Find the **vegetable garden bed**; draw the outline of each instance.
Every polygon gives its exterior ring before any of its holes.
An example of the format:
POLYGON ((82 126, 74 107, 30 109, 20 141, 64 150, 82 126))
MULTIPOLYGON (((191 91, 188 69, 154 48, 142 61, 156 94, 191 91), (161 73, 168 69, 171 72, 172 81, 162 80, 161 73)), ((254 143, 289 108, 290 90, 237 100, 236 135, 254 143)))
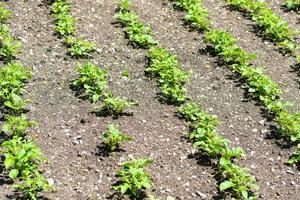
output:
MULTIPOLYGON (((12 17, 6 20, 11 35, 22 44, 19 54, 15 56, 14 60, 31 69, 31 79, 27 79, 22 97, 32 100, 26 107, 26 115, 28 119, 37 121, 38 125, 29 128, 24 137, 32 139, 47 159, 38 168, 51 187, 39 193, 38 198, 78 200, 93 199, 115 199, 119 196, 125 199, 131 198, 146 199, 229 199, 234 196, 240 200, 247 196, 259 199, 298 199, 300 195, 300 174, 297 164, 288 165, 287 160, 293 155, 292 160, 299 159, 298 142, 290 143, 290 137, 282 137, 274 118, 263 101, 249 96, 247 80, 240 81, 239 76, 228 66, 233 63, 222 56, 223 51, 211 51, 217 49, 213 39, 213 31, 209 37, 205 29, 198 29, 183 20, 188 10, 175 7, 175 2, 194 2, 192 1, 180 1, 154 0, 146 1, 132 0, 131 8, 122 8, 137 15, 139 24, 129 27, 127 23, 120 24, 116 16, 120 12, 119 1, 89 0, 82 1, 68 0, 69 6, 67 15, 73 19, 72 27, 68 33, 61 26, 58 33, 58 20, 66 19, 58 14, 66 10, 53 11, 52 2, 45 0, 10 0, 2 3, 2 7, 12 11, 12 17), (144 178, 145 184, 139 188, 144 192, 137 191, 135 187, 125 189, 127 182, 122 178, 131 177, 131 173, 125 171, 129 168, 140 171, 144 178), (243 174, 238 170, 229 172, 228 168, 247 168, 250 182, 246 189, 236 187, 245 183, 233 184, 232 174, 243 174), (212 138, 221 140, 218 151, 211 151, 212 143, 207 142, 212 138), (178 109, 190 101, 202 107, 195 108, 178 109), (194 123, 202 119, 210 119, 211 126, 194 123), (195 130, 203 127, 210 131, 204 133, 198 130, 195 137, 195 130), (219 119, 220 125, 214 124, 215 115, 219 119)), ((295 103, 286 109, 291 115, 300 111, 299 65, 294 55, 282 53, 270 38, 264 38, 264 34, 256 32, 255 22, 250 19, 248 14, 229 8, 225 0, 204 0, 201 5, 207 10, 208 30, 220 30, 227 32, 236 39, 236 45, 246 52, 257 55, 255 59, 251 60, 251 67, 264 67, 264 75, 270 78, 282 92, 280 99, 295 103)), ((289 23, 288 28, 292 30, 300 29, 296 11, 285 10, 284 1, 265 1, 273 12, 289 23)), ((9 176, 9 171, 2 165, 0 181, 0 199, 16 198, 20 190, 11 189, 14 182, 9 176)), ((299 37, 293 35, 293 43, 299 44, 299 37)), ((6 113, 2 112, 3 120, 1 126, 8 122, 4 118, 6 113)), ((7 134, 2 133, 1 142, 7 139, 7 134)), ((255 97, 261 98, 259 91, 255 97)), ((275 94, 271 99, 278 99, 275 94)))

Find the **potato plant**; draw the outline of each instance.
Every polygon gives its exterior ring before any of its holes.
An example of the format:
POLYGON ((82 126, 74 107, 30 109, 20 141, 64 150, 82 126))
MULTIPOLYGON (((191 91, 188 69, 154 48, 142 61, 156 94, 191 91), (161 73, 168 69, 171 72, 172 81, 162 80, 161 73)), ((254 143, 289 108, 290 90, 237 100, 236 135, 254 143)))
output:
POLYGON ((6 20, 11 18, 12 13, 11 11, 4 8, 2 4, 0 4, 0 24, 3 24, 6 20))
POLYGON ((75 58, 87 58, 91 56, 91 53, 95 51, 96 49, 96 44, 86 41, 82 38, 67 37, 65 41, 65 42, 69 49, 68 50, 70 55, 75 58))
POLYGON ((10 34, 8 26, 4 24, 0 24, 0 41, 1 39, 0 48, 0 59, 7 61, 9 61, 11 60, 18 54, 22 44, 13 37, 10 34))
POLYGON ((222 180, 219 187, 220 191, 226 191, 230 190, 232 191, 234 196, 238 199, 255 200, 256 198, 257 197, 253 196, 251 191, 254 191, 259 189, 256 183, 256 181, 254 177, 250 174, 248 169, 242 168, 235 164, 230 160, 222 157, 219 161, 219 165, 217 170, 217 174, 222 180))
POLYGON ((20 137, 14 137, 13 139, 6 141, 1 144, 1 150, 5 157, 4 164, 6 169, 10 170, 9 173, 10 178, 14 179, 17 178, 21 177, 26 173, 35 169, 37 169, 41 161, 44 159, 40 150, 31 140, 27 140, 20 137))
POLYGON ((297 149, 289 159, 288 162, 288 164, 295 164, 299 165, 300 163, 300 145, 299 143, 297 149))
POLYGON ((107 78, 108 74, 107 71, 95 65, 90 62, 86 62, 85 64, 81 65, 79 64, 77 68, 77 72, 79 76, 72 84, 76 89, 83 92, 87 94, 90 99, 92 103, 97 103, 100 99, 106 97, 109 90, 107 78))
POLYGON ((72 35, 75 31, 76 30, 75 25, 76 20, 71 16, 70 11, 70 5, 68 1, 66 0, 55 0, 52 5, 51 8, 52 15, 53 15, 56 20, 56 24, 55 31, 60 37, 66 37, 72 35))
POLYGON ((40 192, 52 191, 52 187, 47 180, 39 170, 34 170, 32 171, 26 171, 26 173, 20 178, 20 182, 13 185, 13 187, 21 192, 21 195, 23 199, 37 200, 39 199, 38 194, 40 192))
POLYGON ((189 80, 189 75, 186 71, 181 71, 177 58, 177 57, 171 54, 164 48, 152 47, 149 51, 148 57, 149 61, 149 65, 145 72, 152 77, 157 77, 157 83, 161 91, 161 95, 168 101, 176 104, 180 104, 185 102, 188 98, 186 95, 186 89, 182 86, 189 80))
POLYGON ((37 126, 37 124, 35 121, 31 121, 27 119, 27 117, 23 114, 20 116, 7 115, 5 118, 6 119, 6 123, 3 125, 2 130, 3 131, 8 134, 13 136, 22 137, 25 135, 25 131, 30 127, 37 126))
POLYGON ((104 104, 102 108, 104 112, 114 115, 118 115, 122 113, 126 108, 137 105, 137 103, 127 101, 127 100, 121 97, 117 97, 113 95, 109 88, 107 78, 108 74, 107 71, 102 69, 95 65, 89 62, 88 62, 83 65, 79 65, 77 68, 77 72, 79 73, 79 77, 71 84, 81 93, 85 93, 90 100, 94 104, 98 103, 101 100, 103 100, 104 104))
POLYGON ((145 190, 150 189, 153 185, 150 175, 150 174, 144 171, 144 167, 145 167, 152 163, 154 161, 147 159, 137 159, 122 163, 122 169, 117 172, 117 175, 120 179, 121 180, 118 182, 113 186, 113 190, 119 191, 122 195, 126 194, 132 197, 137 198, 142 195, 145 190))
POLYGON ((151 28, 146 26, 141 22, 139 21, 138 16, 137 16, 129 11, 131 2, 129 1, 123 1, 121 0, 119 3, 119 12, 116 16, 117 21, 121 24, 127 27, 126 32, 127 36, 132 43, 137 46, 144 48, 149 48, 157 44, 157 40, 156 42, 151 35, 151 28))
POLYGON ((31 76, 30 70, 29 69, 24 67, 17 63, 9 63, 4 66, 0 68, 0 99, 2 102, 9 99, 9 96, 13 93, 17 95, 21 94, 25 85, 25 83, 31 76))
POLYGON ((104 143, 111 152, 112 152, 118 149, 121 143, 125 142, 126 141, 131 141, 132 139, 132 137, 126 135, 120 131, 119 132, 118 126, 117 126, 113 124, 109 124, 108 127, 107 131, 105 131, 102 135, 102 139, 104 143))
POLYGON ((300 1, 298 0, 286 0, 285 4, 284 5, 287 10, 291 10, 300 11, 300 1))
POLYGON ((122 97, 118 97, 111 94, 112 95, 107 96, 104 100, 104 104, 102 108, 103 111, 111 115, 117 116, 125 112, 125 109, 129 108, 133 106, 137 106, 138 104, 138 103, 126 100, 126 99, 122 97))

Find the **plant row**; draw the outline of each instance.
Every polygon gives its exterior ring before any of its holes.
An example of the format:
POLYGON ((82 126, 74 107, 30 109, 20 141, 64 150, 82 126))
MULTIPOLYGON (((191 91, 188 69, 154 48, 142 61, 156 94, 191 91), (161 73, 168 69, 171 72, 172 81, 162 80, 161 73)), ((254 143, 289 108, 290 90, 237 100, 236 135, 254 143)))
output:
POLYGON ((0 50, 1 58, 7 63, 0 68, 0 103, 1 111, 4 113, 6 121, 1 130, 6 134, 6 140, 1 145, 0 153, 5 156, 4 165, 8 172, 8 176, 15 182, 13 188, 20 191, 23 198, 37 200, 38 193, 50 189, 51 187, 43 174, 43 170, 40 168, 42 163, 45 159, 39 147, 30 139, 26 135, 26 130, 31 127, 36 126, 36 122, 28 120, 24 113, 26 105, 31 102, 30 100, 21 98, 24 91, 25 84, 31 76, 30 70, 13 61, 12 60, 19 51, 21 44, 10 35, 8 27, 5 23, 6 19, 10 18, 11 12, 0 6, 1 45, 0 50))
POLYGON ((299 143, 300 139, 300 112, 292 114, 286 108, 292 105, 292 104, 281 99, 282 92, 278 87, 276 83, 272 81, 269 77, 263 74, 263 68, 256 68, 251 65, 251 60, 255 58, 255 54, 250 54, 246 52, 236 44, 236 39, 228 33, 224 31, 210 28, 209 25, 211 23, 206 23, 208 19, 207 11, 203 7, 200 0, 176 0, 176 5, 187 11, 188 21, 195 29, 198 26, 203 26, 205 31, 205 42, 212 47, 214 52, 228 65, 231 70, 239 75, 242 82, 245 82, 248 86, 248 92, 253 98, 258 100, 269 110, 271 114, 276 115, 274 120, 282 137, 284 137, 293 142, 299 143), (195 12, 194 9, 199 9, 199 12, 195 12), (204 14, 196 14, 204 11, 204 14), (200 23, 205 20, 204 24, 200 23), (188 15, 196 15, 192 17, 188 15), (201 25, 195 25, 199 23, 201 25), (199 18, 203 19, 199 20, 199 18))
POLYGON ((226 0, 227 3, 232 7, 238 10, 243 11, 251 16, 252 20, 256 23, 256 25, 262 32, 267 38, 274 42, 279 46, 286 52, 291 54, 296 57, 299 62, 300 60, 300 56, 298 51, 297 53, 298 46, 295 42, 293 38, 297 33, 289 29, 289 24, 276 14, 268 7, 267 3, 259 1, 251 0, 226 0))
POLYGON ((158 47, 158 42, 154 40, 151 34, 151 28, 146 26, 140 21, 138 16, 130 11, 132 5, 130 1, 122 0, 119 5, 119 11, 116 17, 119 23, 126 27, 126 35, 133 45, 143 48, 150 49, 148 56, 149 64, 146 73, 151 77, 157 77, 157 83, 160 89, 162 100, 173 103, 178 104, 185 102, 188 98, 185 93, 186 93, 186 88, 185 90, 184 85, 188 80, 189 76, 187 72, 181 70, 178 62, 177 57, 171 54, 164 48, 158 47))
POLYGON ((60 37, 64 39, 65 43, 68 48, 68 51, 71 56, 75 58, 85 58, 90 57, 91 53, 96 50, 96 46, 94 43, 86 41, 82 38, 81 37, 77 38, 73 36, 76 30, 76 26, 75 25, 76 21, 75 19, 70 13, 71 6, 68 0, 54 0, 51 6, 51 10, 52 14, 54 17, 56 22, 55 33, 60 37))
MULTIPOLYGON (((246 169, 241 168, 233 163, 232 159, 236 157, 238 158, 243 155, 243 150, 240 148, 235 148, 229 149, 228 145, 229 141, 220 136, 215 130, 217 123, 216 117, 209 115, 192 103, 188 103, 179 108, 180 116, 193 123, 190 124, 192 131, 190 134, 190 138, 194 141, 194 147, 204 152, 211 158, 219 158, 218 169, 218 173, 221 181, 220 188, 221 191, 232 191, 234 196, 239 197, 245 197, 248 199, 253 199, 251 190, 257 189, 254 178, 250 175, 246 169)), ((129 30, 136 23, 141 24, 140 28, 145 26, 138 20, 138 16, 130 11, 131 2, 127 0, 121 0, 119 6, 119 11, 117 18, 121 23, 127 27, 126 33, 129 40, 138 46, 150 48, 148 56, 149 60, 149 66, 145 71, 152 76, 158 77, 158 85, 161 89, 161 83, 168 82, 176 83, 179 85, 183 85, 188 79, 188 74, 180 71, 177 57, 169 53, 166 49, 157 47, 156 44, 148 43, 147 42, 142 45, 129 38, 151 38, 150 41, 154 41, 149 31, 147 33, 147 37, 135 37, 129 30), (171 69, 173 73, 164 73, 171 69)), ((180 98, 175 101, 169 97, 169 100, 175 105, 187 101, 188 99, 185 95, 185 90, 182 90, 181 96, 186 98, 180 98)))
POLYGON ((239 199, 255 199, 253 192, 258 189, 255 178, 250 174, 248 169, 242 168, 234 163, 233 160, 236 158, 240 158, 244 156, 244 150, 240 147, 233 148, 229 148, 230 141, 221 136, 217 131, 217 126, 219 122, 216 116, 207 114, 202 108, 194 103, 190 102, 178 108, 179 115, 185 119, 189 123, 190 129, 189 138, 193 143, 193 147, 196 149, 200 149, 207 156, 211 159, 217 159, 218 162, 216 166, 216 176, 220 179, 220 183, 219 187, 220 191, 231 191, 233 194, 233 196, 239 199))

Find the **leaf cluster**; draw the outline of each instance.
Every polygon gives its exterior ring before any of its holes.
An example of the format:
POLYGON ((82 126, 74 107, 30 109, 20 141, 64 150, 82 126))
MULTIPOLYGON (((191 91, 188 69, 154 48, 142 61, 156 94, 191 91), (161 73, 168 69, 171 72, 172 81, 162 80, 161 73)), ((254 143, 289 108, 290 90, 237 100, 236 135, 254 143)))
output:
POLYGON ((149 51, 148 57, 149 63, 148 67, 146 70, 147 74, 153 77, 158 77, 157 82, 159 87, 161 91, 162 96, 168 101, 172 103, 179 104, 185 102, 188 98, 185 93, 186 93, 186 89, 184 88, 184 84, 188 81, 189 77, 188 72, 180 70, 180 68, 177 57, 171 54, 164 48, 152 47, 149 51))
POLYGON ((133 197, 139 197, 146 189, 150 189, 153 185, 150 175, 150 174, 144 171, 144 167, 145 167, 152 163, 154 161, 147 159, 136 159, 123 163, 122 164, 122 169, 117 172, 117 176, 121 179, 120 180, 113 188, 114 190, 119 191, 122 195, 127 194, 133 197))
POLYGON ((75 25, 76 20, 74 19, 70 13, 70 9, 71 7, 68 1, 69 0, 57 0, 53 2, 51 9, 52 14, 56 20, 56 26, 55 31, 58 35, 62 37, 66 37, 73 34, 75 31, 76 30, 75 25))
POLYGON ((77 58, 85 58, 90 57, 92 52, 96 50, 96 44, 91 42, 86 41, 82 38, 67 37, 65 41, 69 49, 68 50, 71 56, 77 58))
POLYGON ((126 32, 127 36, 132 43, 140 47, 145 48, 149 48, 153 46, 157 45, 157 41, 155 41, 151 35, 152 30, 151 29, 151 28, 146 26, 141 22, 136 14, 130 12, 129 10, 131 7, 131 2, 129 1, 120 0, 119 7, 119 11, 117 15, 116 16, 117 21, 121 24, 127 27, 126 32))
POLYGON ((217 174, 222 180, 219 187, 220 191, 225 191, 230 189, 233 193, 238 199, 254 200, 256 199, 255 197, 251 195, 251 191, 253 191, 258 190, 258 186, 256 185, 256 181, 254 177, 250 174, 248 169, 242 168, 237 165, 233 163, 228 159, 227 159, 223 157, 219 160, 219 165, 217 170, 217 174))
POLYGON ((6 61, 10 61, 11 60, 18 54, 21 47, 21 43, 18 41, 10 34, 9 29, 7 25, 0 22, 0 58, 6 61))
POLYGON ((289 10, 300 11, 300 0, 286 0, 285 4, 284 5, 287 10, 289 10))
POLYGON ((94 43, 86 41, 82 38, 74 38, 72 35, 75 33, 76 29, 76 21, 74 17, 72 16, 70 12, 71 6, 68 0, 55 0, 52 4, 51 8, 51 12, 54 17, 56 21, 56 23, 55 32, 61 37, 65 38, 65 44, 67 45, 69 53, 72 57, 79 58, 85 58, 89 57, 91 52, 95 51, 96 47, 94 43))
POLYGON ((122 113, 126 108, 137 105, 136 103, 130 102, 123 98, 114 96, 109 88, 107 78, 108 74, 106 70, 102 69, 95 65, 89 62, 88 62, 83 65, 78 65, 77 70, 79 76, 72 84, 79 92, 84 93, 90 98, 91 102, 95 104, 102 100, 104 103, 103 110, 110 114, 117 115, 122 113))
POLYGON ((292 156, 291 155, 288 161, 288 164, 298 164, 299 166, 300 162, 300 144, 298 144, 297 150, 294 152, 292 156))
POLYGON ((207 11, 202 5, 202 4, 201 0, 176 0, 175 3, 176 6, 182 9, 187 11, 187 13, 184 18, 184 19, 187 23, 191 24, 191 26, 200 31, 206 31, 208 30, 210 25, 211 25, 211 21, 208 18, 209 15, 207 11))
POLYGON ((119 145, 124 142, 127 141, 131 141, 132 139, 132 137, 126 135, 120 131, 119 130, 117 126, 113 124, 109 124, 108 127, 107 131, 105 131, 102 135, 102 139, 104 143, 109 149, 110 151, 114 151, 119 148, 119 145))
POLYGON ((229 148, 230 141, 224 138, 219 134, 217 132, 217 125, 219 124, 218 120, 216 116, 207 114, 201 107, 191 102, 189 102, 182 106, 178 110, 178 114, 190 123, 190 131, 189 136, 193 143, 193 147, 196 149, 200 149, 210 157, 210 158, 219 160, 219 163, 217 172, 220 176, 221 180, 220 191, 224 191, 227 190, 232 191, 234 196, 239 198, 243 197, 247 197, 246 199, 250 199, 255 197, 248 198, 248 197, 253 191, 257 189, 254 178, 250 175, 248 171, 234 164, 232 160, 235 158, 240 158, 244 155, 244 151, 241 147, 237 147, 229 148), (226 162, 226 165, 222 165, 226 162))
POLYGON ((5 106, 6 108, 11 110, 11 112, 18 113, 20 113, 29 102, 29 100, 24 100, 20 97, 24 89, 25 83, 31 76, 30 71, 29 69, 24 67, 17 63, 13 63, 11 62, 0 68, 0 100, 1 104, 5 106))

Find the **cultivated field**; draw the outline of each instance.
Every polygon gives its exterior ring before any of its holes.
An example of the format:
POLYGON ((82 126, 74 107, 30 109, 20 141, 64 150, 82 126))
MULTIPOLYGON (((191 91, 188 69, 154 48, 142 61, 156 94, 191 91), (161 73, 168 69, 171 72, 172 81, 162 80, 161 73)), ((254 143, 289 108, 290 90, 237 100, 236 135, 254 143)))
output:
POLYGON ((267 0, 263 3, 255 0, 96 0, 7 0, 0 3, 0 80, 1 136, 0 199, 96 200, 101 199, 138 199, 161 200, 231 199, 300 200, 300 36, 300 0, 267 0))

